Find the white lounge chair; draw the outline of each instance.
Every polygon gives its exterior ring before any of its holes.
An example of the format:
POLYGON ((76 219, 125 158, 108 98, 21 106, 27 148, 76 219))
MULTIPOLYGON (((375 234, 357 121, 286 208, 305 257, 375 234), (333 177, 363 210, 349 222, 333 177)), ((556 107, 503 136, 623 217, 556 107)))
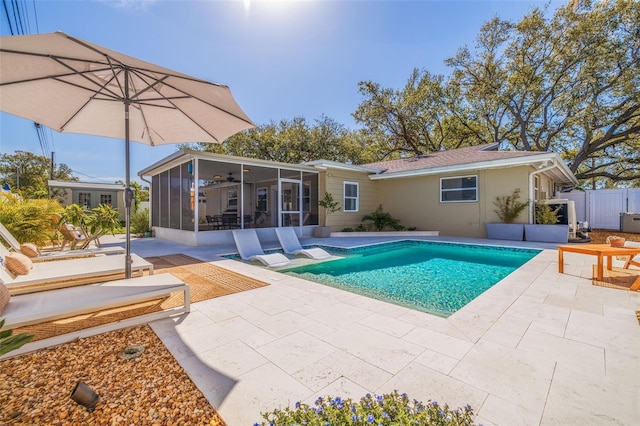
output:
MULTIPOLYGON (((78 259, 61 260, 53 262, 43 262, 33 264, 33 269, 26 275, 18 275, 14 277, 5 269, 4 265, 0 265, 0 282, 5 283, 13 295, 33 292, 35 288, 39 291, 48 289, 66 287, 73 285, 87 284, 110 280, 119 279, 124 277, 125 255, 112 255, 78 259)), ((153 275, 153 264, 132 253, 132 261, 131 270, 133 275, 143 275, 143 271, 148 271, 149 275, 153 275)), ((0 245, 0 258, 4 259, 10 252, 4 246, 0 245)))
POLYGON ((283 227, 281 228, 276 228, 275 231, 282 247, 285 253, 295 255, 302 255, 316 260, 329 258, 332 255, 320 248, 303 249, 293 228, 289 227, 283 227))
POLYGON ((176 314, 188 313, 190 309, 190 286, 170 274, 158 274, 91 285, 53 290, 11 297, 9 302, 2 311, 1 317, 5 320, 2 330, 6 330, 101 311, 118 307, 131 305, 168 296, 172 293, 179 291, 184 293, 184 301, 183 305, 134 317, 32 342, 0 358, 4 359, 73 340, 77 338, 90 336, 113 330, 146 323, 176 314))
MULTIPOLYGON (((37 257, 31 259, 35 262, 50 260, 67 259, 82 257, 90 257, 98 255, 123 254, 125 253, 125 249, 121 247, 101 247, 103 248, 89 249, 84 249, 64 251, 55 251, 42 253, 37 257)), ((4 225, 0 222, 0 237, 5 240, 14 251, 21 252, 21 245, 4 225)))
POLYGON ((289 263, 290 259, 280 253, 265 254, 260 243, 255 229, 243 229, 241 230, 232 230, 233 237, 237 248, 240 255, 243 260, 257 260, 270 267, 283 266, 289 263))

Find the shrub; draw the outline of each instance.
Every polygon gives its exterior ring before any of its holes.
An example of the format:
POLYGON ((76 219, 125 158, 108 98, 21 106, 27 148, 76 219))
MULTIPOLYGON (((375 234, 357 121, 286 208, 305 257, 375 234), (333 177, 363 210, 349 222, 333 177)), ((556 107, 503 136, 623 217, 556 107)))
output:
POLYGON ((378 231, 382 231, 387 228, 390 228, 397 231, 405 228, 400 224, 398 219, 393 218, 391 214, 383 211, 382 205, 379 205, 377 209, 374 212, 364 216, 361 221, 370 221, 374 222, 371 224, 374 230, 378 231))
POLYGON ((145 207, 145 209, 137 211, 131 214, 130 219, 131 232, 135 234, 143 234, 152 230, 149 225, 149 209, 145 207))
POLYGON ((355 231, 359 232, 363 232, 367 231, 367 229, 365 225, 361 223, 356 227, 355 231))
POLYGON ((535 216, 537 224, 545 224, 550 225, 557 224, 559 220, 558 215, 559 210, 560 206, 554 209, 553 210, 549 204, 538 204, 536 207, 536 214, 535 216))
POLYGON ((56 232, 51 221, 51 216, 62 211, 62 208, 57 200, 41 199, 24 199, 12 193, 0 193, 0 220, 18 241, 21 243, 31 242, 39 246, 44 246, 50 244, 54 239, 56 232))
POLYGON ((512 223, 529 204, 529 201, 522 203, 524 202, 519 201, 520 197, 520 188, 516 188, 511 195, 497 197, 493 204, 499 208, 494 210, 502 222, 507 223, 512 223))
POLYGON ((354 229, 350 227, 345 227, 347 228, 344 228, 340 231, 343 232, 354 232, 354 229))
POLYGON ((395 425, 399 426, 408 425, 422 425, 426 426, 441 425, 452 426, 473 424, 473 411, 469 405, 461 409, 450 409, 447 404, 440 406, 436 401, 429 401, 426 405, 416 400, 410 400, 406 393, 400 394, 395 390, 393 393, 377 396, 368 394, 358 402, 346 399, 326 397, 317 399, 312 407, 306 404, 297 402, 294 409, 287 408, 283 410, 277 409, 272 412, 261 414, 265 421, 254 425, 260 426, 271 425, 275 426, 304 425, 364 425, 395 425))

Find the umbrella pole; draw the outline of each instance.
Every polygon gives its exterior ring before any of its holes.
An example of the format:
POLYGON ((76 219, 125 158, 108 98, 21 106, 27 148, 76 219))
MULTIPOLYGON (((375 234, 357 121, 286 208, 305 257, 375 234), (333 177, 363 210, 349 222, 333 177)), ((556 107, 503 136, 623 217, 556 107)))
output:
POLYGON ((125 111, 125 195, 125 214, 126 244, 125 277, 127 279, 131 278, 131 266, 132 262, 131 255, 130 218, 132 196, 130 186, 130 151, 129 128, 129 108, 130 104, 129 93, 129 88, 128 69, 125 68, 125 77, 124 81, 125 93, 124 105, 125 111))

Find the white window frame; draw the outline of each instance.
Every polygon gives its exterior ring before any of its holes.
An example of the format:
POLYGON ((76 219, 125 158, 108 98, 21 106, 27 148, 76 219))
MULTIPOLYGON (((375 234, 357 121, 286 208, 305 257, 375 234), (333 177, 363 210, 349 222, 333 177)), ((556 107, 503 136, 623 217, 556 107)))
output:
POLYGON ((343 212, 359 212, 359 198, 360 194, 359 187, 359 183, 357 182, 343 181, 343 212), (347 197, 347 193, 346 189, 347 185, 354 185, 356 188, 356 197, 350 197, 352 196, 347 197), (351 210, 347 210, 347 205, 346 201, 347 199, 351 200, 355 200, 355 209, 351 210))
POLYGON ((440 203, 463 203, 478 202, 478 175, 467 175, 463 176, 455 176, 440 178, 440 203), (459 188, 449 189, 443 190, 443 181, 447 180, 458 179, 464 179, 466 178, 475 178, 476 186, 475 185, 475 198, 472 200, 453 200, 449 201, 443 199, 443 193, 446 192, 462 191, 466 191, 474 189, 474 188, 459 188))

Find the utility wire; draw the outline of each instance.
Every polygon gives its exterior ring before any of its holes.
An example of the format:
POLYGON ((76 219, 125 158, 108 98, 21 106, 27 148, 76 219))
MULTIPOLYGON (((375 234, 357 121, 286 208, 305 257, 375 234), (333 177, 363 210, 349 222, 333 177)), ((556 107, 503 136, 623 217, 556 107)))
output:
POLYGON ((36 5, 35 0, 33 0, 33 11, 35 20, 36 32, 38 35, 39 33, 39 29, 37 13, 36 5))
POLYGON ((80 172, 76 170, 71 170, 73 173, 81 175, 97 181, 104 183, 114 183, 113 181, 109 181, 99 178, 94 177, 80 172))
POLYGON ((15 34, 10 17, 8 8, 7 4, 7 0, 3 0, 3 4, 7 20, 10 30, 11 35, 15 35, 15 34))

